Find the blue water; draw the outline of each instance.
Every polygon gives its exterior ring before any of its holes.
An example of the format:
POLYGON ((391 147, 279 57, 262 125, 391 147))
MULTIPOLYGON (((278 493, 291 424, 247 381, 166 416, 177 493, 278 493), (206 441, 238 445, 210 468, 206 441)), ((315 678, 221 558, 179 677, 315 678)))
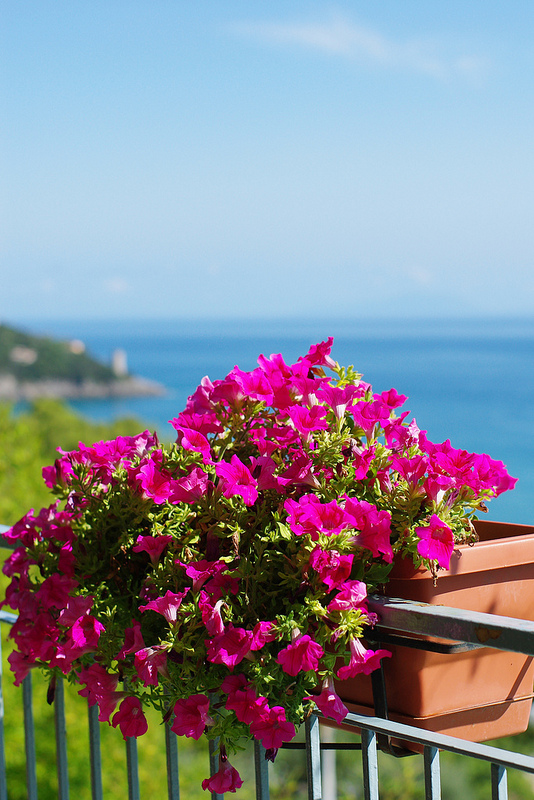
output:
POLYGON ((534 320, 502 320, 460 321, 350 321, 342 320, 206 322, 166 321, 123 322, 113 321, 32 322, 31 331, 67 338, 82 338, 91 354, 108 361, 115 347, 126 349, 130 372, 164 383, 168 391, 164 397, 74 402, 76 409, 94 420, 136 415, 147 426, 156 429, 162 439, 172 439, 173 430, 167 421, 177 415, 204 375, 222 379, 235 364, 246 370, 254 368, 258 354, 282 353, 289 363, 306 352, 311 344, 333 335, 335 339, 332 355, 342 365, 352 364, 378 392, 393 387, 410 398, 405 405, 434 442, 450 438, 453 446, 476 452, 487 452, 493 458, 504 461, 513 476, 520 478, 515 490, 491 502, 489 518, 534 524, 534 513, 531 509, 534 496, 534 320))

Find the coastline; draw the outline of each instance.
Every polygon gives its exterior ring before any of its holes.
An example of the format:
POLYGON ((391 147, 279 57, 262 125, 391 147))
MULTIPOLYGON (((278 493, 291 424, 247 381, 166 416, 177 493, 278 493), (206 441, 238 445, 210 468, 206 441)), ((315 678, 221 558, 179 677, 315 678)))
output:
POLYGON ((32 381, 19 381, 12 375, 0 375, 0 401, 9 401, 14 402, 35 400, 40 398, 71 399, 95 399, 141 397, 153 397, 164 396, 167 391, 163 385, 155 381, 134 376, 127 377, 106 382, 87 380, 80 382, 58 379, 47 379, 32 381))

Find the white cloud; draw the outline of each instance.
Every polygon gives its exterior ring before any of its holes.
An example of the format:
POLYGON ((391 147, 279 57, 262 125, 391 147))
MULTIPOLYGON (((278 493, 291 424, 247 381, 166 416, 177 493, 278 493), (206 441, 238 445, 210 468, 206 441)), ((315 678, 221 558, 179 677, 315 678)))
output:
POLYGON ((128 291, 129 285, 127 281, 122 278, 118 277, 113 277, 104 281, 104 287, 107 292, 111 294, 123 294, 128 291))
POLYGON ((370 27, 358 24, 338 15, 325 22, 297 22, 289 23, 267 22, 247 22, 235 23, 232 27, 233 32, 244 37, 257 39, 273 45, 298 46, 326 53, 385 67, 409 69, 444 80, 456 75, 471 80, 479 80, 488 66, 487 60, 473 54, 465 53, 447 54, 435 39, 395 40, 370 27))

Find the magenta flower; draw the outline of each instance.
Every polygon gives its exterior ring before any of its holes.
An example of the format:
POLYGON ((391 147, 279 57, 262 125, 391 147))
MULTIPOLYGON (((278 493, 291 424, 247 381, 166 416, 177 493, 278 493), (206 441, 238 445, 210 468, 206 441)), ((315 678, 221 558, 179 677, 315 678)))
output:
POLYGON ((134 663, 138 676, 142 683, 146 686, 152 685, 157 686, 159 682, 159 673, 165 677, 170 677, 167 668, 167 648, 163 646, 157 646, 140 649, 136 652, 134 658, 134 663))
POLYGON ((227 759, 219 758, 219 769, 217 773, 211 777, 203 780, 202 785, 203 790, 208 790, 212 793, 223 794, 227 792, 234 792, 242 786, 243 782, 238 772, 230 763, 227 759))
POLYGON ((326 385, 317 392, 317 397, 322 401, 326 402, 333 411, 335 416, 338 420, 344 417, 347 407, 351 402, 355 396, 361 397, 364 391, 361 387, 353 385, 349 385, 343 388, 335 386, 326 385))
POLYGON ((312 696, 305 699, 312 699, 321 712, 326 716, 331 718, 340 723, 346 717, 348 710, 336 692, 334 686, 334 682, 331 676, 323 681, 321 693, 317 696, 312 696))
POLYGON ((390 408, 393 409, 397 408, 403 405, 407 398, 405 395, 401 395, 392 387, 389 391, 384 391, 380 394, 374 395, 374 400, 380 400, 390 408))
POLYGON ((222 692, 228 695, 245 687, 248 685, 248 679, 241 673, 236 674, 230 674, 225 677, 220 688, 222 692))
POLYGON ((437 515, 433 514, 430 519, 428 527, 420 527, 415 530, 420 539, 417 545, 417 550, 420 555, 431 560, 436 560, 441 567, 445 569, 449 568, 451 558, 454 548, 454 537, 451 528, 443 522, 437 515))
POLYGON ((288 408, 287 412, 295 428, 299 433, 303 434, 308 442, 313 431, 322 430, 327 430, 329 426, 326 417, 327 411, 322 405, 315 405, 310 408, 300 405, 295 405, 288 408))
POLYGON ((224 632, 206 641, 207 653, 207 660, 213 663, 220 664, 224 664, 230 668, 236 667, 250 651, 253 640, 253 633, 242 628, 237 628, 230 624, 226 628, 224 632))
POLYGON ((94 598, 91 596, 78 596, 76 597, 69 597, 65 607, 61 611, 58 618, 58 623, 66 627, 70 628, 79 618, 88 614, 92 607, 94 598))
POLYGON ((171 490, 170 476, 158 469, 154 461, 149 459, 139 468, 138 473, 141 488, 145 497, 152 499, 155 503, 163 503, 168 500, 171 490))
POLYGON ((212 484, 207 475, 200 467, 194 467, 187 476, 170 482, 170 489, 169 502, 176 504, 184 502, 191 504, 205 496, 209 488, 212 484))
POLYGON ((199 608, 201 612, 203 622, 205 626, 209 636, 214 637, 224 632, 224 622, 221 613, 221 607, 224 601, 220 599, 215 603, 206 592, 202 590, 199 597, 199 608))
POLYGON ((100 635, 105 629, 103 625, 92 615, 86 614, 75 621, 70 630, 69 634, 72 645, 72 649, 76 651, 76 657, 85 653, 93 651, 97 648, 100 635))
POLYGON ((216 473, 220 479, 220 486, 225 497, 229 498, 236 495, 241 495, 246 506, 250 506, 254 504, 258 496, 257 483, 246 466, 241 461, 236 454, 231 459, 230 463, 224 462, 219 462, 215 465, 216 473))
POLYGON ((77 587, 77 581, 59 574, 55 573, 43 581, 35 594, 44 608, 54 607, 59 609, 65 607, 71 598, 69 596, 70 592, 77 587))
POLYGON ((177 735, 182 735, 198 740, 204 732, 206 725, 213 725, 213 721, 209 714, 209 698, 203 694, 190 695, 187 699, 180 699, 175 703, 174 710, 174 719, 171 728, 177 735))
POLYGON ((267 705, 267 701, 265 697, 258 697, 254 689, 249 688, 247 689, 242 689, 229 693, 225 706, 226 709, 233 710, 238 720, 250 725, 262 719, 266 712, 267 705))
POLYGON ((284 742, 292 741, 296 733, 294 725, 286 720, 285 708, 278 706, 270 708, 266 705, 262 711, 262 715, 260 719, 250 725, 250 730, 254 738, 262 742, 263 746, 267 749, 273 748, 278 750, 284 742))
POLYGON ((316 671, 318 668, 320 658, 324 655, 324 651, 322 647, 313 640, 309 635, 306 634, 299 637, 292 643, 280 651, 276 660, 287 674, 295 676, 298 672, 311 670, 316 671))
POLYGON ((136 545, 132 548, 134 552, 146 552, 149 556, 152 564, 155 568, 160 558, 162 553, 166 547, 174 538, 170 535, 161 534, 157 536, 143 535, 138 536, 136 545))
POLYGON ((230 375, 240 387, 244 395, 254 400, 264 401, 268 405, 272 404, 273 396, 273 392, 269 381, 264 371, 258 368, 250 372, 243 372, 236 366, 230 375))
POLYGON ((349 554, 341 555, 338 551, 334 550, 323 551, 317 546, 310 555, 310 566, 317 572, 320 579, 327 585, 330 590, 340 587, 350 576, 354 554, 349 554))
POLYGON ((363 674, 368 675, 380 666, 380 660, 385 657, 391 657, 391 652, 381 649, 375 651, 367 649, 363 646, 361 640, 354 638, 350 640, 350 660, 349 664, 341 667, 337 673, 338 678, 342 680, 353 677, 359 674, 363 674))
POLYGON ((362 608, 367 597, 367 587, 365 583, 357 580, 349 580, 341 585, 340 590, 334 598, 330 602, 327 607, 328 611, 341 611, 362 608))
POLYGON ((123 646, 116 657, 118 660, 126 658, 127 655, 134 653, 142 649, 145 645, 141 631, 141 624, 136 620, 132 620, 132 626, 125 629, 125 637, 123 646))
POLYGON ((374 436, 375 425, 384 423, 389 418, 392 410, 380 400, 370 401, 360 401, 354 404, 350 410, 357 426, 362 428, 368 440, 372 439, 374 436))
POLYGON ((344 509, 348 525, 354 528, 360 532, 355 539, 355 544, 370 550, 374 557, 382 556, 384 561, 391 563, 393 559, 393 551, 391 545, 391 516, 389 512, 384 510, 378 510, 373 504, 353 498, 347 498, 344 509))
POLYGON ((330 368, 336 368, 336 362, 331 358, 330 353, 333 343, 333 337, 329 337, 327 340, 311 346, 307 354, 303 357, 299 358, 299 362, 304 361, 312 365, 326 366, 330 368))
POLYGON ((115 714, 112 721, 113 728, 119 726, 124 739, 132 737, 136 738, 144 734, 148 729, 148 723, 144 714, 139 698, 135 697, 125 697, 120 704, 119 709, 115 714))
POLYGON ((267 643, 274 641, 276 638, 276 634, 272 632, 273 623, 268 621, 260 621, 254 625, 252 642, 250 649, 254 651, 259 650, 267 643))
POLYGON ((79 678, 79 682, 86 685, 78 693, 83 697, 87 697, 89 706, 99 705, 99 720, 109 722, 111 715, 120 699, 124 697, 124 693, 117 691, 118 679, 118 675, 109 673, 99 664, 93 663, 88 667, 83 669, 80 673, 79 678))
POLYGON ((210 444, 206 437, 200 431, 179 426, 181 427, 177 427, 178 434, 177 439, 177 443, 186 450, 198 452, 203 456, 204 462, 209 463, 211 462, 211 451, 210 444))
POLYGON ((140 611, 152 610, 164 616, 168 623, 172 626, 176 624, 177 618, 177 613, 182 601, 189 590, 187 588, 184 592, 174 593, 168 590, 164 596, 154 599, 144 606, 139 607, 140 611))
POLYGON ((179 561, 175 562, 185 570, 187 576, 193 580, 193 591, 197 592, 208 579, 217 575, 228 568, 226 562, 220 560, 214 561, 209 561, 204 559, 194 562, 190 562, 186 564, 179 561))

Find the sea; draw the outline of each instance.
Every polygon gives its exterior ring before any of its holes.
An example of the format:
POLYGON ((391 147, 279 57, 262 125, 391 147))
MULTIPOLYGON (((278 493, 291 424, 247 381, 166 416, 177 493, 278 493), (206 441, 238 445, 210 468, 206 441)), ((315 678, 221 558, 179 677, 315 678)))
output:
POLYGON ((32 320, 29 324, 11 323, 34 333, 84 341, 89 353, 108 363, 115 348, 125 350, 129 372, 164 384, 166 395, 155 397, 72 401, 71 406, 90 419, 99 420, 136 416, 142 429, 156 430, 162 440, 172 441, 174 431, 169 421, 183 409, 188 397, 206 374, 213 380, 222 378, 236 365, 245 370, 254 369, 259 354, 281 353, 289 364, 306 353, 311 344, 334 337, 332 356, 342 365, 353 365, 378 392, 392 388, 409 397, 404 406, 433 442, 449 439, 454 447, 487 454, 504 462, 518 482, 515 489, 491 501, 487 518, 534 525, 534 318, 389 320, 356 318, 352 319, 198 320, 171 319, 137 320, 32 320))

